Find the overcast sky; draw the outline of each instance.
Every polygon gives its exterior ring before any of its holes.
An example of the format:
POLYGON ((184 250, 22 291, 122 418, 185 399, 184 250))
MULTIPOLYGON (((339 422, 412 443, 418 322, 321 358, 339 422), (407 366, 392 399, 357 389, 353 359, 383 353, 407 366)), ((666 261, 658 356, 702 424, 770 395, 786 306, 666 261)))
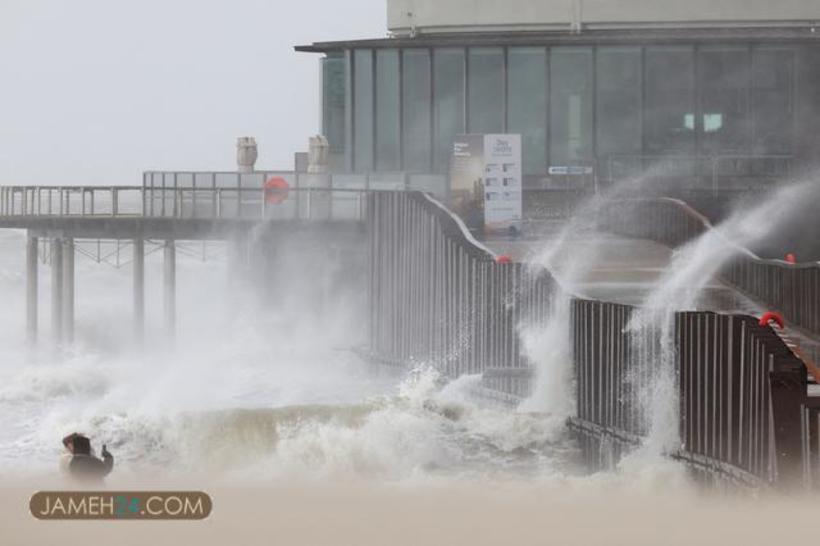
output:
POLYGON ((255 135, 261 152, 257 167, 291 169, 293 152, 306 149, 308 136, 319 131, 319 55, 293 52, 293 45, 337 39, 382 37, 386 34, 385 0, 0 0, 0 184, 138 184, 143 169, 230 170, 235 169, 235 138, 255 135))

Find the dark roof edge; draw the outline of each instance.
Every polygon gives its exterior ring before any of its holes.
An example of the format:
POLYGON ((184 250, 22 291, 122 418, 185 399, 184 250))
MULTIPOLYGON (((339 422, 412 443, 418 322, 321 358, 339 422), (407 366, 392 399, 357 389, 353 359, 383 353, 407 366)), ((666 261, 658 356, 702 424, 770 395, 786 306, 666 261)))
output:
POLYGON ((326 42, 317 42, 310 45, 294 46, 295 51, 301 52, 322 53, 357 48, 389 48, 500 45, 602 44, 663 43, 674 43, 698 41, 716 41, 725 42, 753 40, 757 42, 806 42, 820 44, 820 32, 814 32, 809 28, 771 28, 750 27, 744 28, 658 29, 650 30, 587 30, 580 33, 547 31, 531 31, 480 33, 463 32, 446 34, 420 34, 415 37, 400 37, 326 42))

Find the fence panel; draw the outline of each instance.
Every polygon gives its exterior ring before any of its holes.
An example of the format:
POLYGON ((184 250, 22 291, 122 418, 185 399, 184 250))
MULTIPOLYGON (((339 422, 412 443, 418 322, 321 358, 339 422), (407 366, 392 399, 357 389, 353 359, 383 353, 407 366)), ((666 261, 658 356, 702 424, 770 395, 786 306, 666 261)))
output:
MULTIPOLYGON (((522 355, 517 329, 523 322, 546 318, 553 286, 552 278, 543 270, 530 271, 523 264, 496 263, 494 255, 475 241, 460 221, 432 198, 418 192, 376 192, 369 193, 367 210, 371 323, 371 351, 381 358, 399 363, 427 363, 452 376, 481 373, 492 368, 496 378, 503 374, 500 370, 528 368, 529 364, 522 355)), ((514 374, 495 383, 520 393, 525 373, 513 381, 514 374)))

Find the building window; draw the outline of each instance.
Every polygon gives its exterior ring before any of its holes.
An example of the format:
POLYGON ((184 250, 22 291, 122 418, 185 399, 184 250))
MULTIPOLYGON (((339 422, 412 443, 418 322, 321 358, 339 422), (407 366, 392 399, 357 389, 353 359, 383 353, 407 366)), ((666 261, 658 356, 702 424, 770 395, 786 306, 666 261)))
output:
POLYGON ((442 48, 434 50, 434 169, 438 172, 446 172, 449 167, 449 162, 452 151, 452 145, 456 135, 464 132, 464 72, 465 56, 464 49, 458 48, 442 48))
POLYGON ((399 63, 398 50, 392 49, 377 50, 376 61, 376 166, 378 171, 395 171, 400 169, 399 129, 399 63))
POLYGON ((373 83, 373 57, 372 50, 365 50, 360 49, 354 51, 354 167, 356 172, 365 172, 373 169, 374 123, 373 114, 374 110, 373 83))
POLYGON ((753 138, 755 154, 788 154, 793 152, 794 113, 793 92, 795 68, 795 55, 793 50, 781 49, 754 49, 753 54, 753 138))
POLYGON ((596 151, 601 175, 607 178, 616 176, 636 174, 632 169, 637 164, 634 158, 642 153, 642 52, 640 47, 600 47, 596 55, 596 151), (625 166, 629 171, 623 172, 625 166))
POLYGON ((577 165, 591 162, 593 158, 593 113, 592 96, 593 56, 591 47, 557 47, 551 49, 550 58, 550 129, 550 164, 556 166, 577 165))
POLYGON ((508 65, 507 132, 522 134, 522 152, 523 174, 528 175, 546 174, 547 118, 547 64, 546 49, 538 47, 513 47, 508 50, 508 65))
POLYGON ((694 51, 692 47, 653 47, 646 50, 645 84, 645 104, 644 108, 646 141, 646 151, 653 155, 672 154, 692 155, 694 151, 695 134, 696 126, 694 92, 694 51))
POLYGON ((431 165, 431 66, 429 50, 425 49, 404 49, 403 54, 403 130, 404 170, 422 172, 429 172, 431 165))
POLYGON ((499 133, 504 130, 504 114, 503 110, 504 90, 504 53, 502 48, 488 47, 478 47, 469 49, 468 79, 469 77, 468 118, 469 132, 478 134, 499 133))
POLYGON ((698 50, 698 89, 701 113, 701 155, 735 154, 748 151, 751 128, 749 112, 749 92, 750 80, 749 53, 747 48, 709 48, 698 50))
POLYGON ((345 148, 346 84, 346 61, 343 53, 331 53, 321 60, 322 72, 322 131, 328 140, 330 153, 343 153, 345 148))

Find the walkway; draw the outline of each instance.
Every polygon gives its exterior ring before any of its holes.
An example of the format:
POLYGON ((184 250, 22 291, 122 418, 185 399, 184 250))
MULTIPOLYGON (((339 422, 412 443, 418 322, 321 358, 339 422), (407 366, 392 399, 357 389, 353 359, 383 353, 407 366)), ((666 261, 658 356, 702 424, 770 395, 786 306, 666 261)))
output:
MULTIPOLYGON (((567 262, 574 260, 582 264, 585 271, 575 282, 576 295, 585 298, 637 306, 642 304, 668 268, 674 254, 671 249, 654 241, 625 238, 617 235, 582 232, 567 239, 557 257, 558 261, 567 262)), ((761 307, 758 303, 717 279, 711 279, 705 285, 696 306, 698 310, 705 310, 723 313, 739 313, 760 317, 768 310, 761 307)), ((484 243, 497 254, 510 256, 514 261, 531 261, 544 251, 559 234, 559 225, 542 232, 540 239, 500 240, 489 240, 484 243)), ((805 359, 811 376, 820 377, 820 370, 814 363, 820 362, 820 341, 791 328, 787 325, 786 329, 778 332, 787 344, 805 359)), ((814 389, 820 396, 820 389, 814 389)))

